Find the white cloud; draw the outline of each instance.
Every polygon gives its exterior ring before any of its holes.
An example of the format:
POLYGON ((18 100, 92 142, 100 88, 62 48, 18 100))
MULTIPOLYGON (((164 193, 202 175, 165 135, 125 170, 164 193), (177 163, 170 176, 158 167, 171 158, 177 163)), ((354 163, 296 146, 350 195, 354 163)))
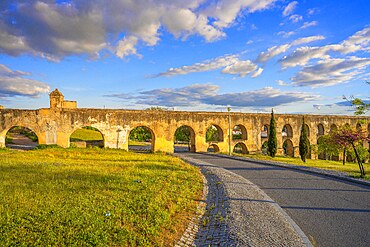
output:
POLYGON ((69 55, 87 55, 92 58, 96 58, 104 50, 111 51, 122 58, 131 55, 137 55, 136 46, 140 43, 149 46, 155 46, 160 40, 160 32, 166 30, 177 38, 186 38, 190 35, 200 35, 209 43, 225 36, 224 29, 234 24, 239 14, 244 12, 251 13, 269 8, 275 0, 220 0, 216 2, 208 0, 169 1, 163 0, 145 0, 131 1, 111 0, 108 5, 105 1, 97 0, 79 0, 67 2, 53 1, 40 1, 36 0, 22 1, 10 0, 0 6, 0 52, 14 56, 29 54, 53 60, 57 60, 69 55))
POLYGON ((195 28, 196 32, 203 36, 206 40, 206 41, 210 42, 218 39, 222 37, 226 36, 226 34, 220 30, 216 28, 211 25, 207 24, 208 20, 208 19, 206 16, 202 15, 201 14, 197 20, 197 22, 195 28))
POLYGON ((264 69, 263 68, 259 68, 254 72, 253 73, 251 76, 253 78, 255 78, 262 74, 262 73, 264 69))
POLYGON ((340 59, 338 58, 329 58, 318 61, 315 65, 305 67, 300 71, 293 77, 291 79, 293 84, 297 86, 306 86, 315 87, 330 86, 346 82, 352 80, 356 76, 361 73, 364 68, 370 64, 370 58, 349 57, 349 58, 340 59))
POLYGON ((193 30, 197 23, 197 17, 195 13, 188 9, 176 9, 178 10, 171 11, 163 15, 163 23, 171 33, 175 35, 175 37, 179 37, 183 33, 188 32, 193 30))
POLYGON ((214 25, 219 28, 224 28, 229 26, 233 23, 240 12, 245 9, 249 13, 251 13, 269 8, 275 0, 247 0, 249 1, 243 0, 220 0, 216 1, 205 9, 203 12, 205 15, 216 19, 214 25))
POLYGON ((266 87, 261 89, 237 93, 231 93, 221 94, 210 97, 206 99, 204 103, 215 105, 226 105, 244 107, 272 107, 305 101, 317 100, 319 97, 305 93, 290 91, 283 92, 278 89, 275 89, 271 87, 266 87))
POLYGON ((125 37, 123 40, 119 41, 119 42, 116 48, 116 55, 121 58, 123 58, 130 55, 136 55, 139 57, 141 57, 141 55, 137 53, 137 51, 135 47, 138 41, 138 38, 134 36, 128 36, 130 37, 125 37))
POLYGON ((50 87, 45 83, 35 80, 24 78, 25 75, 30 75, 30 73, 21 71, 14 71, 4 65, 0 64, 0 98, 5 98, 17 96, 37 97, 42 94, 50 92, 50 87))
POLYGON ((295 34, 295 31, 291 31, 287 32, 285 31, 281 31, 277 33, 279 34, 277 35, 284 36, 282 37, 287 38, 295 34))
POLYGON ((321 47, 310 47, 306 46, 304 47, 300 47, 296 49, 293 53, 287 56, 285 56, 279 61, 283 69, 284 68, 299 66, 303 66, 305 65, 312 59, 328 58, 329 57, 325 54, 330 50, 330 47, 325 46, 321 47))
MULTIPOLYGON (((358 79, 363 78, 365 70, 370 64, 370 58, 362 58, 354 56, 342 56, 360 51, 366 52, 370 50, 370 27, 366 27, 338 44, 331 44, 322 46, 312 47, 306 46, 297 48, 294 52, 286 56, 279 60, 280 65, 284 69, 291 67, 302 66, 301 70, 296 73, 291 79, 293 85, 300 86, 321 87, 326 86, 330 86, 348 82, 354 79, 358 79)), ((308 41, 303 38, 295 41, 296 44, 308 41)), ((313 40, 318 40, 322 36, 318 36, 313 40)))
POLYGON ((283 12, 283 16, 287 16, 291 14, 291 12, 292 14, 298 4, 298 2, 296 1, 294 1, 290 3, 284 8, 283 12))
POLYGON ((365 51, 369 49, 370 37, 370 27, 367 27, 362 30, 357 32, 353 35, 339 44, 335 44, 327 45, 319 47, 300 47, 296 49, 293 53, 283 58, 279 61, 282 67, 285 68, 299 66, 304 66, 309 63, 313 59, 325 59, 329 58, 329 52, 337 52, 343 54, 347 54, 362 50, 365 51))
POLYGON ((240 60, 237 55, 228 55, 226 56, 220 57, 198 63, 192 65, 175 68, 171 68, 164 72, 154 75, 154 77, 165 76, 171 76, 187 74, 197 72, 203 72, 212 70, 221 69, 223 74, 228 74, 237 75, 243 77, 249 74, 253 73, 253 77, 256 77, 262 73, 256 64, 249 60, 240 60))
POLYGON ((304 19, 303 18, 301 15, 294 14, 296 15, 292 15, 289 17, 289 21, 290 20, 294 23, 296 23, 304 19))
POLYGON ((317 13, 318 11, 318 9, 316 8, 312 8, 307 10, 307 15, 311 16, 317 13))
POLYGON ((224 68, 221 72, 225 74, 239 75, 240 77, 244 77, 252 72, 257 70, 258 66, 249 60, 244 60, 246 61, 238 61, 229 65, 224 68))
POLYGON ((310 43, 316 41, 325 39, 325 37, 320 35, 316 35, 318 36, 312 36, 300 38, 296 40, 291 43, 292 46, 297 46, 303 44, 310 43))
POLYGON ((317 26, 318 24, 318 22, 316 21, 313 21, 309 22, 304 22, 304 24, 298 29, 305 29, 313 26, 317 26))
POLYGON ((6 66, 2 64, 0 64, 0 76, 3 77, 15 77, 27 75, 30 75, 30 73, 17 70, 18 71, 14 71, 9 68, 6 66))
POLYGON ((283 45, 270 47, 266 52, 261 52, 258 57, 257 60, 257 62, 261 62, 259 63, 265 62, 274 57, 278 55, 287 51, 291 46, 290 44, 285 44, 283 45))
POLYGON ((218 93, 219 87, 213 84, 195 84, 181 88, 166 88, 140 92, 138 95, 116 94, 106 96, 132 101, 136 104, 166 106, 166 107, 187 106, 197 106, 200 104, 224 106, 229 105, 233 107, 253 107, 257 108, 264 107, 272 107, 300 102, 310 101, 318 99, 320 97, 301 92, 288 91, 284 92, 271 87, 267 87, 257 90, 247 91, 235 93, 228 93, 222 94, 218 93))
POLYGON ((265 62, 274 57, 280 54, 284 53, 290 48, 293 46, 295 46, 312 42, 319 40, 325 39, 325 37, 323 36, 308 36, 310 37, 305 37, 295 40, 289 44, 285 44, 278 46, 274 46, 270 48, 265 52, 261 52, 258 57, 257 60, 257 62, 265 62))
POLYGON ((365 50, 369 51, 370 37, 370 27, 367 27, 357 32, 346 40, 342 42, 342 44, 343 48, 339 50, 341 51, 339 52, 347 53, 351 53, 360 50, 365 50))
POLYGON ((288 84, 283 81, 284 80, 277 80, 278 85, 283 86, 291 86, 291 84, 288 84))
POLYGON ((155 76, 171 76, 185 74, 197 72, 201 72, 213 70, 225 67, 238 61, 238 58, 234 55, 230 55, 226 56, 220 57, 213 59, 204 61, 200 63, 196 63, 192 65, 179 67, 177 68, 171 68, 164 72, 157 75, 155 76))

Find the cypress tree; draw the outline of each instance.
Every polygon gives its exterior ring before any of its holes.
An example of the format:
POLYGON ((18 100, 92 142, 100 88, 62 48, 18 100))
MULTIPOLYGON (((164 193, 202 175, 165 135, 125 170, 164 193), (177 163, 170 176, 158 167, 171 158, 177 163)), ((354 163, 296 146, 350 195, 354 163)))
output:
POLYGON ((277 142, 276 131, 274 115, 273 109, 272 109, 270 122, 270 126, 268 140, 268 145, 267 143, 268 148, 267 151, 269 156, 274 157, 275 157, 277 150, 277 142))
POLYGON ((299 146, 299 151, 301 159, 304 162, 306 162, 306 158, 310 148, 310 143, 308 137, 307 130, 305 126, 304 116, 303 119, 301 130, 299 146))

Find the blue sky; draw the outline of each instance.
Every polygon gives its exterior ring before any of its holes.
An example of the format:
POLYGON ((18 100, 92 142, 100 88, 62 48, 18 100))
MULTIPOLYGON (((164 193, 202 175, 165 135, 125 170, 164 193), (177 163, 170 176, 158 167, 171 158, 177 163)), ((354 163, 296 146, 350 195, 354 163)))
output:
POLYGON ((140 109, 156 106, 180 110, 225 111, 228 104, 233 111, 252 112, 269 112, 273 107, 277 113, 339 114, 353 115, 352 108, 343 102, 343 96, 369 98, 370 86, 364 82, 370 81, 370 4, 369 0, 305 1, 243 0, 142 0, 132 1, 128 0, 20 1, 9 0, 0 2, 0 104, 8 108, 37 108, 48 107, 48 93, 56 87, 64 93, 66 99, 78 100, 78 107, 140 109))

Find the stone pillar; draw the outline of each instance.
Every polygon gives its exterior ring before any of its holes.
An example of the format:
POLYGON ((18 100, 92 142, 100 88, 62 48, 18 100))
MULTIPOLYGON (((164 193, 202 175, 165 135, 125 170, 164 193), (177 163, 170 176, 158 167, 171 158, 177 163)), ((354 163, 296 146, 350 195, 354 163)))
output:
POLYGON ((2 131, 0 134, 0 148, 4 148, 6 147, 5 142, 6 135, 7 131, 2 131))
POLYGON ((207 152, 208 146, 208 142, 207 144, 205 136, 200 135, 196 134, 195 139, 196 152, 207 152))
MULTIPOLYGON (((224 141, 223 142, 219 142, 215 144, 219 147, 220 150, 218 150, 222 153, 227 153, 228 155, 229 150, 229 146, 228 139, 224 139, 224 141)), ((233 143, 231 143, 231 151, 233 151, 234 145, 233 147, 233 143)))
POLYGON ((154 141, 154 152, 160 151, 158 152, 174 153, 174 141, 172 140, 167 140, 166 138, 162 137, 156 137, 154 141))
POLYGON ((111 126, 111 127, 103 131, 102 130, 102 134, 104 139, 104 147, 107 148, 111 148, 128 150, 128 143, 129 127, 127 126, 111 126))
POLYGON ((57 131, 57 143, 55 143, 59 146, 66 148, 70 147, 70 134, 65 132, 57 131))
POLYGON ((284 139, 282 137, 282 131, 278 131, 277 129, 279 128, 276 128, 277 145, 277 151, 276 155, 279 156, 284 156, 284 151, 283 147, 284 139))
POLYGON ((299 150, 299 146, 293 146, 293 157, 300 157, 299 150))

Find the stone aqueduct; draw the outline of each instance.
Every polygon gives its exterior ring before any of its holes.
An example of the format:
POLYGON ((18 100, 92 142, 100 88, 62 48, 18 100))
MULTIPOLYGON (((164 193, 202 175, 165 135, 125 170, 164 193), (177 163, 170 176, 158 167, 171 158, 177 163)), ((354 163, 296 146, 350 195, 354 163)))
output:
MULTIPOLYGON (((76 130, 86 126, 96 127, 102 133, 104 140, 104 147, 111 148, 118 148, 128 150, 128 139, 130 131, 139 126, 144 126, 150 129, 152 133, 152 150, 174 153, 174 134, 177 128, 185 125, 191 128, 191 151, 206 152, 209 145, 217 145, 220 152, 229 152, 229 125, 227 112, 192 112, 174 111, 140 110, 97 109, 77 108, 75 101, 65 101, 63 96, 57 89, 50 94, 50 108, 44 108, 36 110, 0 109, 0 147, 5 147, 5 137, 10 128, 17 126, 27 127, 36 133, 40 144, 56 144, 63 147, 70 147, 70 135, 76 130), (217 142, 206 142, 206 131, 212 125, 217 127, 220 137, 217 142)), ((231 129, 237 125, 242 132, 241 139, 231 141, 232 148, 238 143, 245 149, 252 153, 261 152, 262 143, 268 139, 265 131, 270 121, 270 114, 255 114, 230 112, 230 123, 231 129)), ((370 124, 364 124, 362 120, 370 120, 368 117, 318 115, 304 115, 308 130, 311 144, 316 144, 319 137, 327 133, 332 129, 347 124, 355 128, 361 128, 370 134, 370 124)), ((293 147, 292 155, 298 155, 298 147, 303 115, 275 114, 278 145, 278 153, 283 154, 283 143, 287 142, 293 147)))

